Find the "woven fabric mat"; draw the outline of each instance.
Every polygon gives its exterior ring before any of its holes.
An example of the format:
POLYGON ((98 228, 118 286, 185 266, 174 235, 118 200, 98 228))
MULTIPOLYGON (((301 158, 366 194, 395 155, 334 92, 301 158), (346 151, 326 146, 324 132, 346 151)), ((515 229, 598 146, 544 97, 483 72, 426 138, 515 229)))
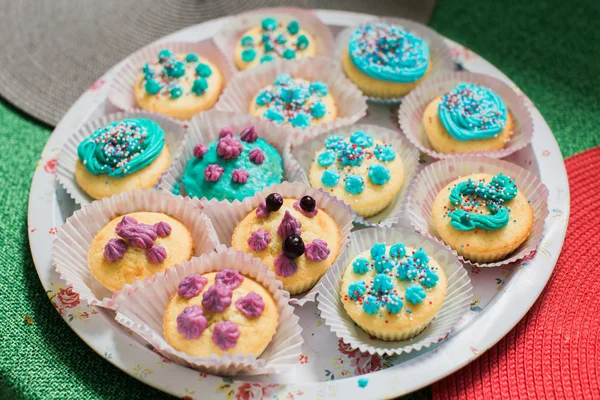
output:
POLYGON ((600 344, 598 337, 600 330, 600 280, 596 280, 600 270, 600 191, 597 184, 598 171, 600 171, 600 147, 572 156, 566 163, 572 204, 569 224, 562 252, 550 281, 530 311, 507 336, 496 345, 460 371, 433 385, 433 398, 437 400, 466 399, 544 398, 551 399, 600 399, 600 344))
POLYGON ((308 8, 326 8, 386 15, 401 16, 427 23, 436 0, 380 0, 373 2, 358 0, 329 0, 325 2, 314 0, 244 0, 209 0, 205 1, 189 0, 67 0, 33 1, 0 0, 0 95, 29 114, 51 125, 55 125, 80 95, 100 76, 118 62, 136 50, 170 33, 207 20, 234 14, 250 9, 286 5, 308 8))

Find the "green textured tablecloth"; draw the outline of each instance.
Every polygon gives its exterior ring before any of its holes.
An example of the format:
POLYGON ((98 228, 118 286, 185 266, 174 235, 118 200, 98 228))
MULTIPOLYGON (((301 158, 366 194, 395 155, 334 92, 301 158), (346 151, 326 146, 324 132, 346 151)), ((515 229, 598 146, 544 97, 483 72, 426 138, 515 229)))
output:
MULTIPOLYGON (((109 398, 130 399, 163 398, 167 396, 133 379, 104 360, 85 345, 54 310, 39 281, 31 258, 27 236, 27 207, 30 183, 40 154, 52 130, 26 117, 9 105, 0 102, 0 184, 2 188, 0 206, 0 336, 0 398, 69 398, 78 399, 109 398), (24 316, 30 316, 34 322, 31 326, 24 322, 24 316)), ((565 157, 600 144, 600 31, 596 28, 600 17, 600 2, 592 1, 586 4, 555 0, 531 2, 512 1, 494 2, 444 0, 439 2, 430 25, 441 33, 465 45, 488 60, 509 76, 534 102, 552 129, 565 157)), ((431 394, 428 388, 409 396, 419 398, 429 398, 431 394)))

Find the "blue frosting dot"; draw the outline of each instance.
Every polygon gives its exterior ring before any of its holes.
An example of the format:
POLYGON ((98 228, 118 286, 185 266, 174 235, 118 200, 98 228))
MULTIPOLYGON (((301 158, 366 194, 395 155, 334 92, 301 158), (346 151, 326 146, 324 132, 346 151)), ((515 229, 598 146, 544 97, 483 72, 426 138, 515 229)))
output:
POLYGON ((294 127, 303 128, 310 126, 310 124, 311 120, 309 115, 304 113, 297 113, 290 121, 291 123, 294 127))
POLYGON ((159 62, 165 61, 165 60, 170 58, 174 56, 174 55, 171 51, 167 49, 162 49, 158 54, 159 62))
POLYGON ((340 164, 345 165, 355 166, 359 165, 365 157, 365 152, 360 147, 356 147, 345 142, 341 142, 335 149, 340 152, 340 164))
POLYGON ((402 258, 406 255, 406 251, 405 247, 403 243, 397 243, 393 245, 392 245, 389 252, 389 255, 394 258, 402 258))
POLYGON ((189 63, 193 62, 197 62, 199 59, 197 55, 193 53, 189 53, 188 55, 187 53, 185 60, 189 63))
POLYGON ((179 98, 182 94, 183 93, 181 87, 177 86, 175 86, 170 90, 170 94, 171 98, 175 99, 179 98))
POLYGON ((325 97, 328 93, 328 89, 326 84, 322 82, 318 81, 314 82, 313 82, 309 85, 309 89, 311 93, 311 94, 315 94, 320 97, 325 97))
POLYGON ((324 171, 322 176, 321 181, 324 185, 328 187, 332 187, 336 185, 340 179, 340 175, 337 171, 328 169, 324 171))
POLYGON ((346 175, 345 186, 346 191, 352 194, 360 194, 364 189, 365 184, 364 183, 363 178, 359 176, 351 174, 347 174, 349 175, 346 175))
POLYGON ((423 278, 421 278, 421 284, 427 288, 431 288, 436 286, 439 279, 439 277, 436 272, 429 268, 425 268, 424 270, 425 272, 423 278))
POLYGON ((421 248, 420 248, 413 254, 413 258, 415 258, 419 264, 428 264, 429 260, 429 258, 425 251, 421 248))
POLYGON ((264 31, 271 31, 276 29, 278 25, 278 23, 276 19, 270 17, 262 20, 262 24, 261 25, 264 31))
POLYGON ((282 101, 286 103, 290 103, 292 101, 293 91, 294 93, 294 88, 287 86, 289 87, 281 87, 279 97, 282 101))
POLYGON ((360 281, 356 281, 349 285, 348 290, 348 295, 352 300, 356 300, 358 297, 363 296, 366 290, 366 287, 365 282, 360 281))
POLYGON ((399 296, 395 295, 390 295, 387 300, 387 302, 386 307, 389 313, 395 314, 400 312, 403 306, 403 302, 399 296))
POLYGON ((274 49, 274 48, 270 41, 269 42, 267 38, 265 41, 264 36, 266 35, 263 35, 263 40, 264 44, 263 46, 266 53, 272 52, 274 49))
POLYGON ((394 263, 384 254, 380 255, 376 255, 378 256, 374 257, 373 256, 374 264, 376 271, 380 273, 393 269, 394 265, 394 263))
POLYGON ((151 79, 147 79, 144 88, 147 93, 152 95, 156 94, 161 90, 162 86, 158 81, 151 79))
POLYGON ((342 136, 338 135, 331 135, 326 139, 325 143, 325 147, 328 149, 334 149, 339 143, 343 143, 344 138, 342 136))
POLYGON ((412 259, 406 259, 398 265, 397 272, 397 277, 402 280, 411 280, 415 279, 418 275, 418 271, 417 266, 412 259))
POLYGON ((363 303, 363 310, 367 313, 373 315, 371 314, 376 314, 379 312, 379 308, 381 304, 379 300, 374 296, 370 295, 369 295, 364 298, 363 303))
POLYGON ((241 57, 244 62, 248 63, 252 61, 256 58, 256 51, 252 48, 248 48, 250 49, 245 49, 242 53, 241 57))
POLYGON ((382 165, 377 164, 375 165, 371 165, 369 169, 368 175, 372 183, 376 185, 382 185, 389 181, 390 177, 390 170, 382 165))
POLYGON ((287 31, 292 35, 294 35, 298 33, 300 28, 299 24, 297 20, 292 20, 287 26, 287 31))
POLYGON ((294 59, 296 58, 296 54, 294 51, 294 50, 287 48, 283 53, 283 57, 288 60, 294 59))
POLYGON ((256 101, 257 105, 262 106, 266 105, 272 101, 273 97, 272 93, 268 90, 264 90, 259 93, 259 94, 256 99, 256 101))
POLYGON ((309 44, 309 42, 308 38, 304 35, 300 35, 297 39, 297 45, 298 49, 303 50, 307 48, 309 44))
POLYGON ((291 97, 292 101, 298 104, 303 104, 308 96, 309 96, 308 90, 306 88, 302 87, 295 87, 293 91, 291 97))
POLYGON ((385 243, 375 243, 370 250, 371 257, 374 258, 380 255, 385 255, 386 251, 386 247, 385 243))
POLYGON ((286 73, 281 73, 283 74, 279 74, 274 81, 274 84, 278 86, 284 85, 288 85, 292 83, 294 81, 293 80, 290 75, 286 73))
POLYGON ((370 262, 367 259, 363 258, 357 258, 353 263, 353 269, 354 273, 362 275, 369 271, 370 262))
POLYGON ((316 102, 311 105, 310 109, 311 115, 315 118, 322 118, 326 113, 326 107, 324 103, 320 102, 316 102))
POLYGON ((245 47, 248 47, 253 45, 254 41, 252 37, 250 36, 245 36, 241 38, 241 45, 245 47))
POLYGON ((414 284, 407 287, 405 292, 405 296, 406 300, 413 304, 417 304, 422 303, 423 299, 426 297, 426 293, 424 289, 420 284, 414 284))
POLYGON ((171 77, 178 78, 184 75, 185 73, 186 68, 185 63, 184 63, 180 61, 176 61, 168 68, 166 68, 167 75, 171 77))
POLYGON ((200 95, 206 91, 208 87, 208 83, 205 78, 197 78, 194 82, 192 86, 192 90, 196 95, 200 95))
POLYGON ((317 157, 318 164, 324 167, 330 166, 334 162, 336 158, 336 154, 332 151, 331 150, 327 150, 323 152, 317 157))
POLYGON ((275 58, 269 55, 265 54, 260 58, 260 62, 261 64, 267 62, 275 60, 273 59, 275 58))
POLYGON ((200 76, 201 77, 207 78, 207 77, 211 76, 212 72, 211 68, 206 64, 200 63, 196 66, 195 72, 196 70, 196 74, 200 76))
POLYGON ((377 159, 384 162, 388 162, 393 160, 395 159, 396 155, 395 151, 391 148, 391 145, 376 145, 374 151, 375 155, 377 159))
POLYGON ((274 122, 278 124, 282 122, 284 118, 284 116, 274 108, 270 108, 265 111, 264 116, 265 118, 274 122))
POLYGON ((365 147, 369 147, 373 145, 374 141, 373 137, 369 135, 362 131, 355 131, 350 137, 350 142, 359 146, 365 147))
POLYGON ((373 281, 372 288, 372 290, 376 292, 380 292, 384 294, 388 292, 389 291, 393 290, 393 286, 392 281, 390 277, 382 273, 376 275, 373 281))
POLYGON ((144 76, 146 79, 151 78, 155 75, 154 74, 149 64, 147 62, 142 69, 144 76))
POLYGON ((284 34, 279 34, 276 39, 278 41, 276 42, 280 44, 284 44, 288 41, 287 40, 283 35, 284 34))

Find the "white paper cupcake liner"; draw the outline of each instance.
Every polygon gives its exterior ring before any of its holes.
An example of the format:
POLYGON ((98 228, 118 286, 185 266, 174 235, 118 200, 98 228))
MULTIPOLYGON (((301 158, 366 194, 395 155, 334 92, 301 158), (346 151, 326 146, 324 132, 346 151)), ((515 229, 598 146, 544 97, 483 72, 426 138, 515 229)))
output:
POLYGON ((430 239, 408 230, 393 228, 371 228, 352 232, 350 244, 342 256, 328 271, 318 286, 319 293, 318 307, 325 322, 338 337, 351 346, 369 354, 390 355, 418 351, 442 340, 470 307, 473 290, 470 279, 462 265, 446 247, 430 239), (429 256, 436 260, 442 268, 448 280, 447 293, 442 306, 431 323, 420 333, 411 339, 393 342, 373 339, 354 322, 348 315, 341 300, 340 293, 342 276, 350 261, 360 253, 369 250, 377 242, 384 242, 389 245, 400 242, 413 248, 423 248, 429 256))
POLYGON ((419 232, 443 244, 457 256, 460 261, 480 267, 495 267, 512 263, 526 257, 536 250, 543 237, 545 221, 549 213, 547 202, 549 191, 536 175, 517 165, 501 160, 483 157, 465 156, 466 157, 448 159, 436 162, 424 168, 418 175, 410 188, 407 203, 409 219, 413 227, 419 232), (460 177, 475 173, 484 173, 494 175, 502 173, 511 177, 517 183, 518 189, 529 201, 533 211, 534 219, 532 231, 526 240, 513 252, 506 258, 500 261, 485 263, 477 263, 460 256, 440 239, 433 224, 432 205, 437 195, 447 184, 460 177))
POLYGON ((301 168, 297 169, 298 174, 292 177, 294 181, 298 181, 310 186, 308 177, 311 165, 317 152, 324 147, 326 139, 332 135, 340 135, 348 138, 355 131, 363 131, 377 139, 389 142, 402 160, 404 168, 404 182, 398 194, 386 208, 377 214, 366 219, 357 215, 355 223, 362 226, 391 226, 398 223, 405 215, 406 205, 404 201, 408 192, 408 188, 417 171, 419 156, 418 150, 405 140, 395 131, 374 125, 362 124, 357 124, 324 133, 307 142, 295 147, 291 154, 301 168))
POLYGON ((467 155, 483 156, 497 158, 503 158, 523 148, 531 142, 534 130, 534 123, 531 115, 526 105, 514 89, 501 80, 487 75, 463 71, 445 74, 429 79, 405 97, 399 110, 398 118, 401 129, 411 143, 428 155, 436 159, 463 157, 467 155), (502 98, 514 120, 514 129, 511 138, 502 149, 491 151, 453 154, 436 152, 432 147, 427 136, 422 122, 424 111, 431 101, 447 92, 459 83, 473 83, 492 89, 502 98))
POLYGON ((338 117, 334 120, 304 129, 300 129, 285 125, 278 125, 270 121, 268 122, 281 131, 283 135, 290 136, 292 146, 302 143, 323 132, 344 126, 350 125, 366 115, 367 105, 365 98, 357 87, 341 73, 334 62, 327 58, 321 57, 312 57, 310 58, 290 61, 286 60, 278 60, 266 63, 236 74, 229 85, 225 90, 215 107, 219 110, 247 114, 251 103, 256 94, 267 85, 272 85, 275 79, 279 74, 288 73, 294 78, 301 78, 311 81, 321 81, 325 83, 333 97, 338 108, 338 117))
POLYGON ((176 159, 183 146, 186 132, 186 129, 178 122, 168 117, 151 112, 141 111, 120 112, 107 115, 85 124, 74 133, 61 148, 58 158, 56 171, 58 181, 71 197, 78 204, 85 205, 95 200, 78 185, 75 176, 76 161, 78 160, 77 148, 82 141, 92 135, 96 130, 109 124, 117 121, 129 118, 144 118, 149 119, 157 123, 163 130, 165 134, 165 142, 168 146, 170 151, 171 162, 176 159))
POLYGON ((118 216, 134 212, 160 212, 168 215, 182 222, 191 233, 194 244, 194 257, 210 252, 219 244, 217 236, 210 220, 195 207, 189 199, 184 199, 180 196, 174 196, 164 191, 151 189, 126 192, 85 205, 66 220, 65 224, 60 228, 53 243, 52 254, 52 265, 64 281, 73 286, 73 290, 79 294, 81 300, 85 300, 89 304, 114 309, 115 305, 111 298, 113 294, 96 280, 89 268, 87 259, 89 248, 97 232, 118 216))
MULTIPOLYGON (((334 53, 338 70, 345 76, 341 63, 344 52, 348 51, 349 40, 352 34, 356 29, 361 28, 374 23, 385 23, 389 24, 400 25, 422 38, 428 43, 430 48, 431 68, 429 75, 418 87, 422 86, 427 81, 442 74, 455 70, 455 64, 452 58, 451 50, 446 43, 445 39, 434 30, 424 25, 414 21, 406 19, 389 17, 381 17, 359 25, 345 29, 336 36, 335 47, 334 53)), ((367 101, 380 104, 397 104, 403 101, 404 96, 393 98, 387 98, 367 96, 367 101)))
MULTIPOLYGON (((203 211, 215 224, 215 228, 219 241, 226 246, 231 246, 231 239, 236 226, 244 217, 259 205, 270 193, 278 193, 285 197, 300 198, 305 195, 310 195, 316 200, 317 206, 334 219, 340 231, 341 242, 338 259, 348 244, 355 215, 347 205, 321 190, 316 189, 297 183, 285 182, 281 184, 274 185, 258 193, 253 197, 247 198, 241 202, 237 200, 231 203, 223 204, 214 200, 201 200, 203 211)), ((317 293, 316 285, 304 294, 292 297, 291 304, 302 305, 309 301, 314 301, 317 293)))
POLYGON ((325 24, 321 22, 313 11, 299 8, 289 7, 277 7, 273 8, 265 8, 253 10, 236 15, 227 21, 213 39, 217 47, 221 50, 223 54, 235 68, 234 56, 234 51, 242 36, 248 30, 260 26, 263 19, 268 17, 272 17, 278 20, 297 20, 301 28, 307 31, 312 37, 314 41, 316 56, 324 56, 329 57, 333 51, 334 41, 333 36, 329 28, 325 24))
POLYGON ((225 88, 231 79, 235 70, 233 66, 210 41, 204 41, 200 42, 169 42, 158 44, 150 45, 141 49, 126 59, 119 70, 115 74, 110 86, 107 99, 113 105, 121 110, 130 110, 138 108, 134 95, 134 86, 137 78, 140 73, 143 66, 147 63, 155 63, 159 52, 164 49, 168 49, 176 53, 195 53, 207 59, 218 67, 223 76, 225 88))
MULTIPOLYGON (((289 139, 277 129, 274 129, 271 123, 248 114, 239 114, 214 110, 210 110, 195 117, 191 120, 183 149, 180 154, 160 181, 159 188, 172 192, 174 186, 179 185, 180 195, 187 195, 183 186, 179 183, 182 178, 188 162, 194 157, 193 150, 194 146, 200 143, 206 144, 218 140, 220 130, 225 127, 231 127, 235 135, 239 135, 242 130, 250 126, 255 127, 259 137, 264 139, 277 149, 282 158, 284 171, 283 179, 287 181, 296 180, 297 163, 291 159, 289 139)), ((221 203, 229 203, 229 200, 222 200, 221 203)))
POLYGON ((163 274, 137 281, 132 285, 128 285, 114 298, 118 306, 116 320, 142 337, 158 350, 162 355, 180 364, 218 375, 253 375, 279 372, 297 363, 303 342, 302 329, 298 322, 299 318, 294 313, 294 309, 289 303, 289 293, 282 289, 282 285, 260 260, 240 251, 220 246, 217 251, 194 258, 170 269, 163 274), (276 302, 279 314, 277 330, 269 345, 258 358, 239 354, 218 356, 214 354, 208 358, 190 356, 183 352, 175 349, 165 341, 163 326, 163 315, 170 298, 177 293, 178 285, 183 278, 194 273, 216 272, 224 269, 234 269, 258 282, 272 294, 276 302))

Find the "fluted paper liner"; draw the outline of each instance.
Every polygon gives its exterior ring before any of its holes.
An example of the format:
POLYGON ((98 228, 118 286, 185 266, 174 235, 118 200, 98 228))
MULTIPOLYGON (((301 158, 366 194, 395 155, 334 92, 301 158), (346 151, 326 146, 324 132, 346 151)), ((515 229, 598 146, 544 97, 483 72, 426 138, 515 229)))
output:
POLYGON ((321 22, 313 11, 299 8, 287 7, 276 7, 272 8, 267 8, 257 9, 242 13, 232 17, 223 24, 221 30, 217 33, 213 39, 217 47, 221 50, 223 54, 235 68, 234 53, 237 45, 245 32, 256 27, 260 27, 263 19, 270 17, 286 21, 297 20, 301 28, 307 31, 312 36, 316 51, 315 55, 329 57, 333 51, 334 41, 333 36, 328 26, 321 22))
POLYGON ((213 44, 211 40, 199 42, 168 42, 150 45, 141 49, 127 58, 115 74, 110 86, 107 99, 113 105, 119 109, 125 111, 139 108, 134 97, 134 88, 136 80, 140 73, 143 66, 147 63, 156 63, 159 52, 164 49, 168 49, 175 53, 195 53, 207 59, 218 67, 223 77, 223 84, 225 88, 230 81, 234 72, 234 67, 213 44))
MULTIPOLYGON (((162 176, 159 188, 171 192, 177 182, 181 195, 187 195, 183 186, 179 183, 183 177, 187 163, 194 157, 193 152, 194 146, 200 143, 208 144, 219 139, 219 131, 225 127, 231 127, 235 136, 239 135, 242 130, 250 126, 255 126, 259 138, 264 139, 278 150, 283 162, 283 180, 290 181, 295 180, 297 168, 296 162, 292 161, 289 143, 285 136, 281 135, 280 131, 272 126, 269 122, 247 114, 238 114, 230 112, 212 110, 200 114, 191 120, 184 146, 179 156, 171 165, 167 173, 162 176)), ((224 203, 229 203, 228 199, 220 201, 224 203)))
POLYGON ((399 110, 398 119, 402 131, 411 143, 424 153, 436 159, 442 159, 460 157, 471 155, 499 158, 503 158, 523 148, 531 142, 534 130, 534 123, 531 115, 524 101, 517 92, 502 80, 486 75, 462 71, 449 73, 429 79, 405 97, 399 110), (425 109, 431 101, 447 92, 460 83, 471 83, 487 87, 497 93, 506 105, 514 120, 514 130, 509 140, 502 149, 490 151, 463 153, 441 153, 433 150, 425 131, 422 121, 425 109))
POLYGON ((162 355, 180 364, 218 375, 253 375, 279 372, 298 362, 303 342, 302 329, 298 323, 299 318, 294 313, 294 309, 289 303, 289 293, 282 289, 282 285, 260 260, 240 251, 220 246, 217 251, 194 258, 170 269, 165 273, 137 281, 132 285, 127 285, 115 298, 118 308, 116 320, 142 337, 158 350, 162 355), (240 354, 219 356, 215 354, 207 358, 192 356, 175 349, 165 341, 163 325, 163 316, 170 298, 177 293, 178 285, 183 278, 194 273, 216 272, 224 269, 234 269, 259 283, 273 295, 279 314, 277 330, 269 345, 258 358, 240 354))
POLYGON ((121 120, 131 118, 144 118, 149 119, 157 123, 163 130, 165 134, 165 142, 168 146, 170 151, 171 163, 175 160, 183 147, 186 130, 180 123, 170 118, 152 112, 139 110, 141 111, 122 112, 110 114, 89 122, 85 124, 74 133, 61 148, 58 158, 58 162, 56 172, 58 181, 74 201, 78 204, 85 205, 95 200, 78 185, 75 176, 75 166, 78 159, 77 148, 82 141, 92 135, 96 130, 109 124, 121 120))
POLYGON ((483 157, 466 156, 458 158, 447 159, 436 162, 424 168, 413 182, 407 202, 410 222, 415 229, 430 238, 442 243, 456 255, 460 261, 480 267, 495 267, 515 262, 528 256, 536 250, 543 237, 545 221, 549 213, 547 205, 548 190, 538 177, 531 172, 519 166, 506 161, 483 157), (496 262, 477 263, 460 256, 440 239, 433 224, 432 205, 438 193, 449 183, 460 177, 475 173, 484 173, 494 175, 502 173, 511 177, 517 184, 518 189, 530 202, 533 212, 534 218, 532 231, 526 240, 514 251, 505 258, 496 262))
MULTIPOLYGON (((353 32, 357 29, 376 23, 384 23, 396 25, 400 25, 423 39, 429 44, 431 68, 429 75, 417 88, 421 86, 430 79, 455 69, 455 64, 452 58, 451 52, 444 38, 434 30, 424 25, 414 21, 406 19, 390 17, 381 17, 356 26, 347 28, 338 34, 336 38, 334 52, 338 70, 345 75, 341 63, 344 52, 348 51, 349 40, 353 32)), ((397 104, 403 102, 404 96, 393 98, 388 98, 367 96, 367 100, 374 103, 385 104, 397 104)))
POLYGON ((297 174, 292 179, 309 185, 309 171, 317 151, 324 148, 326 139, 332 135, 340 135, 346 137, 357 131, 363 131, 377 139, 390 143, 397 154, 402 160, 404 169, 404 182, 399 192, 389 205, 379 213, 366 219, 357 215, 355 223, 368 226, 391 226, 398 223, 405 215, 406 205, 404 201, 408 192, 408 188, 417 171, 419 156, 418 150, 405 140, 395 131, 374 125, 362 124, 357 124, 324 133, 307 142, 295 147, 292 153, 293 157, 301 167, 295 170, 297 174))
POLYGON ((96 234, 113 219, 119 216, 134 212, 160 212, 168 215, 182 222, 191 233, 194 244, 194 257, 213 251, 219 242, 211 222, 189 199, 185 199, 180 196, 174 196, 164 191, 149 189, 126 192, 85 205, 66 220, 65 224, 60 228, 53 243, 52 252, 52 265, 66 283, 73 286, 73 290, 79 294, 80 298, 89 304, 114 309, 115 305, 111 298, 113 294, 96 280, 89 267, 87 259, 89 248, 96 234))
POLYGON ((219 110, 248 114, 250 105, 257 93, 268 85, 272 85, 278 74, 287 73, 293 78, 301 78, 311 81, 321 81, 326 84, 336 103, 338 110, 338 116, 335 120, 302 129, 286 125, 278 125, 272 121, 268 122, 282 131, 282 135, 291 136, 291 146, 302 143, 319 134, 329 130, 352 124, 366 115, 367 105, 365 98, 357 87, 343 75, 339 73, 339 69, 333 61, 324 57, 313 57, 299 60, 278 60, 266 63, 236 74, 229 85, 225 90, 215 107, 219 110))
POLYGON ((453 327, 470 307, 473 290, 470 279, 462 265, 452 253, 442 245, 413 231, 395 228, 367 228, 352 233, 350 244, 342 256, 328 271, 317 287, 319 292, 318 307, 325 322, 337 336, 353 348, 371 354, 392 355, 417 351, 443 341, 447 334, 453 331, 453 327), (340 292, 342 277, 351 260, 363 251, 367 251, 377 242, 384 242, 388 245, 399 242, 414 248, 423 248, 442 268, 448 280, 447 292, 442 306, 433 320, 421 333, 410 339, 392 342, 373 338, 359 327, 348 315, 341 300, 340 292))
MULTIPOLYGON (((333 218, 339 228, 341 241, 338 259, 348 244, 355 215, 348 206, 323 191, 305 186, 299 183, 285 182, 281 184, 274 185, 241 202, 237 200, 231 203, 224 204, 214 200, 201 200, 200 203, 203 207, 203 211, 215 224, 215 229, 220 243, 230 247, 233 233, 237 224, 253 210, 271 193, 280 193, 283 197, 300 198, 305 195, 310 195, 315 199, 318 208, 324 211, 333 218)), ((317 279, 312 282, 307 282, 307 292, 293 297, 290 303, 302 305, 309 301, 314 301, 317 293, 316 287, 317 279)))

